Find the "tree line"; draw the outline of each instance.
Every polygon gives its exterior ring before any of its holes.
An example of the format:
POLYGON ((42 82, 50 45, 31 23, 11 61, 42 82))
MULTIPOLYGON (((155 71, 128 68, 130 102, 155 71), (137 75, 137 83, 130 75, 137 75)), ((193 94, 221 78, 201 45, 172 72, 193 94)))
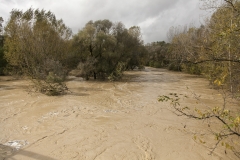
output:
POLYGON ((24 12, 20 10, 15 9, 11 11, 10 17, 5 26, 2 26, 3 18, 0 19, 0 74, 5 73, 27 75, 38 86, 40 91, 44 93, 52 92, 55 94, 63 92, 66 88, 64 81, 69 72, 74 69, 78 69, 78 75, 83 77, 87 80, 91 78, 96 79, 102 79, 117 80, 121 78, 123 71, 128 69, 141 68, 145 65, 153 67, 166 67, 171 70, 184 71, 193 74, 199 74, 203 75, 209 79, 210 83, 218 87, 228 89, 235 97, 239 97, 240 87, 240 55, 239 51, 240 45, 240 32, 239 25, 240 2, 236 0, 224 0, 222 4, 215 4, 210 0, 204 0, 206 9, 215 9, 212 15, 200 27, 188 26, 183 26, 171 27, 167 33, 169 42, 162 41, 154 42, 144 45, 141 35, 141 29, 137 26, 126 28, 122 22, 113 22, 106 20, 89 21, 85 25, 77 34, 73 34, 70 28, 66 26, 62 20, 58 20, 52 12, 48 11, 31 8, 24 12))
POLYGON ((1 28, 0 45, 0 61, 1 59, 0 73, 15 74, 26 76, 33 81, 38 91, 51 95, 57 95, 66 91, 67 87, 64 82, 69 72, 74 69, 78 69, 78 75, 83 77, 87 80, 90 78, 116 80, 120 79, 125 69, 132 69, 136 67, 142 68, 144 64, 144 58, 146 54, 146 50, 143 44, 140 27, 136 26, 126 28, 122 22, 118 22, 114 23, 108 20, 89 21, 77 34, 73 34, 70 28, 66 26, 62 20, 57 19, 53 13, 49 11, 29 8, 26 12, 14 8, 10 13, 10 17, 5 26, 2 26, 3 18, 0 19, 1 28))
MULTIPOLYGON (((89 21, 77 34, 73 34, 70 28, 66 26, 62 20, 57 19, 53 13, 49 11, 29 8, 26 12, 15 9, 11 11, 10 18, 3 27, 3 19, 0 17, 0 74, 23 75, 31 80, 38 91, 48 95, 58 95, 64 93, 68 90, 65 83, 66 77, 71 70, 77 69, 78 75, 87 79, 107 79, 111 81, 121 79, 124 70, 137 68, 141 68, 145 65, 158 68, 163 67, 167 68, 171 70, 184 71, 193 74, 201 74, 208 78, 211 84, 215 86, 229 91, 236 98, 240 98, 240 2, 237 0, 224 0, 219 4, 215 4, 213 0, 202 0, 206 9, 214 9, 213 14, 200 27, 188 26, 179 26, 170 28, 168 34, 169 42, 162 41, 154 42, 144 45, 141 35, 140 27, 136 26, 126 28, 122 22, 118 22, 114 23, 108 20, 89 21)), ((211 152, 220 144, 233 151, 240 158, 240 152, 234 138, 239 138, 240 116, 234 113, 234 115, 226 108, 225 97, 223 106, 214 108, 210 107, 205 111, 196 108, 193 112, 190 107, 181 107, 179 102, 180 98, 176 93, 170 93, 169 97, 165 95, 159 97, 159 101, 170 101, 173 108, 177 114, 200 120, 205 120, 214 118, 224 125, 218 132, 214 133, 217 141, 211 152)))
POLYGON ((164 66, 169 68, 171 70, 175 70, 184 71, 193 74, 203 75, 209 79, 210 83, 218 87, 228 89, 235 97, 239 97, 240 89, 240 2, 236 0, 225 0, 220 4, 212 4, 213 1, 209 0, 204 0, 206 9, 215 9, 212 15, 200 27, 194 27, 193 25, 172 27, 170 28, 168 33, 169 43, 161 42, 155 42, 147 45, 148 55, 149 55, 148 64, 151 66, 160 67, 164 66))
MULTIPOLYGON (((182 100, 188 98, 188 95, 183 95, 176 93, 171 93, 168 95, 161 95, 158 100, 161 102, 170 102, 170 106, 174 113, 179 116, 184 116, 193 119, 202 121, 208 125, 207 130, 203 133, 194 133, 194 140, 203 144, 210 150, 210 155, 214 152, 216 148, 222 146, 226 155, 230 151, 234 153, 239 160, 240 156, 239 144, 240 130, 240 123, 239 108, 233 110, 231 103, 229 104, 227 99, 229 95, 234 98, 240 98, 240 93, 240 32, 240 1, 236 0, 225 0, 221 1, 203 0, 205 9, 214 9, 214 11, 210 18, 206 20, 206 22, 199 27, 189 26, 170 27, 168 34, 170 42, 169 44, 162 46, 158 43, 149 44, 151 49, 157 44, 159 49, 160 48, 168 47, 168 54, 164 55, 164 59, 167 59, 169 69, 180 70, 193 74, 201 74, 208 78, 211 84, 221 89, 223 100, 223 106, 207 106, 201 102, 201 98, 193 92, 191 95, 195 98, 198 104, 202 104, 201 107, 181 105, 182 100), (208 144, 204 139, 210 137, 212 134, 215 140, 215 145, 208 144), (217 129, 212 129, 218 124, 222 125, 222 127, 217 129)), ((160 61, 156 58, 154 58, 155 63, 160 61)), ((161 52, 155 52, 157 54, 162 56, 161 52)))

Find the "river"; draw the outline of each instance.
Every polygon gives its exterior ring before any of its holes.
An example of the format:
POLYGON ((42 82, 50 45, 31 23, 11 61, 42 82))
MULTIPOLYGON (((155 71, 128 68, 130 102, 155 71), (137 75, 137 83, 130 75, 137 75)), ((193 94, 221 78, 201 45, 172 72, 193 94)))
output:
POLYGON ((213 146, 215 143, 214 137, 210 135, 203 139, 204 144, 193 138, 195 134, 199 137, 207 131, 207 127, 205 123, 180 116, 176 116, 172 111, 169 103, 158 102, 158 95, 167 95, 171 93, 185 94, 190 95, 188 99, 182 100, 182 104, 191 107, 201 107, 201 105, 214 106, 222 106, 222 95, 216 90, 212 89, 207 80, 202 77, 147 67, 142 71, 126 71, 123 78, 120 82, 92 81, 84 81, 80 78, 74 77, 67 81, 67 85, 71 92, 63 96, 51 97, 47 96, 31 91, 30 84, 27 80, 18 80, 11 77, 0 77, 0 155, 0 159, 19 160, 68 160, 72 159, 77 160, 150 160, 159 159, 170 160, 174 159, 183 160, 204 160, 237 159, 230 151, 225 154, 223 146, 218 147, 212 155, 209 155, 208 145, 213 146), (196 99, 192 97, 193 93, 197 95, 201 96, 200 105, 196 99))

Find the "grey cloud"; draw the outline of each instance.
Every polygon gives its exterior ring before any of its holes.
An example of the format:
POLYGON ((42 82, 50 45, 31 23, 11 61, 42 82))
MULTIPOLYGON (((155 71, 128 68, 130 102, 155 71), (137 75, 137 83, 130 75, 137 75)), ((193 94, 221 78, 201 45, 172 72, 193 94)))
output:
POLYGON ((21 9, 25 10, 31 7, 34 8, 38 8, 52 11, 58 19, 62 18, 64 21, 73 31, 75 33, 85 25, 89 20, 108 19, 114 22, 120 21, 124 23, 126 27, 130 27, 134 25, 140 26, 142 31, 144 41, 146 42, 156 41, 167 40, 167 32, 171 26, 183 25, 191 23, 200 24, 199 19, 200 10, 199 9, 199 0, 140 0, 123 0, 119 1, 111 0, 63 0, 59 1, 53 0, 40 0, 42 1, 34 0, 0 0, 1 4, 0 9, 0 16, 2 16, 6 19, 9 15, 9 12, 14 8, 21 9))

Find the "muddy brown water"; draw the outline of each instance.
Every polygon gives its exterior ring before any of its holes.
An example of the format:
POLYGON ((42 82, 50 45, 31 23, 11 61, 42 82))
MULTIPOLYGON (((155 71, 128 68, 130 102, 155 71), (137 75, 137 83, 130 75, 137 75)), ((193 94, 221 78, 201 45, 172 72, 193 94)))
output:
POLYGON ((211 134, 207 139, 208 144, 201 144, 193 139, 194 133, 204 133, 206 127, 204 123, 184 117, 177 116, 169 109, 169 103, 161 103, 157 101, 159 95, 166 95, 170 93, 186 94, 191 95, 191 91, 201 96, 201 100, 202 104, 196 104, 196 100, 191 97, 181 102, 183 104, 191 107, 204 105, 213 106, 222 105, 222 98, 218 91, 211 89, 207 80, 199 77, 181 73, 171 72, 164 69, 156 69, 147 67, 144 71, 133 71, 125 72, 122 82, 107 82, 85 81, 79 78, 73 77, 66 83, 72 92, 64 96, 50 97, 37 93, 29 91, 29 82, 25 80, 16 80, 11 77, 0 77, 0 159, 19 160, 38 160, 42 159, 47 160, 68 160, 72 159, 79 160, 137 160, 141 159, 145 160, 162 159, 199 160, 210 159, 214 160, 227 159, 237 159, 231 152, 225 153, 222 147, 217 148, 213 154, 209 155, 208 145, 213 145, 215 141, 211 134), (19 148, 16 147, 19 141, 19 148), (16 145, 9 146, 9 143, 16 145))

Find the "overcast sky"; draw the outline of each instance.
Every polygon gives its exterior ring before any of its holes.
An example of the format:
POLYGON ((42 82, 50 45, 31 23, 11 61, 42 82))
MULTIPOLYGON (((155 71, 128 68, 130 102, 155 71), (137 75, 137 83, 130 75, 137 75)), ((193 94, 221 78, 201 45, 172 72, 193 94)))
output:
POLYGON ((73 33, 77 33, 79 29, 82 29, 86 23, 90 20, 108 19, 113 22, 117 22, 121 21, 126 26, 124 27, 128 28, 135 25, 140 26, 142 33, 144 42, 146 43, 156 41, 160 41, 164 40, 167 41, 167 32, 171 26, 186 25, 192 23, 196 26, 199 26, 203 22, 204 12, 200 8, 200 0, 0 0, 0 16, 4 17, 5 22, 9 18, 9 14, 12 9, 19 9, 24 11, 31 7, 35 9, 37 8, 42 9, 49 10, 55 14, 58 19, 63 19, 66 25, 70 27, 73 31, 73 33))

